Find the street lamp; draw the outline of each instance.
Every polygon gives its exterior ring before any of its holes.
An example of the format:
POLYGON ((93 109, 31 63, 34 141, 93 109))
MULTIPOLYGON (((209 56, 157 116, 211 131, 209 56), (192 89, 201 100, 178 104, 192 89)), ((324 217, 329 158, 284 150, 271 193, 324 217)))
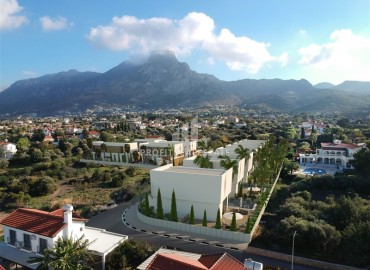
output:
POLYGON ((294 242, 296 234, 297 231, 295 231, 293 235, 292 245, 292 249, 291 262, 291 270, 293 270, 294 253, 294 242))

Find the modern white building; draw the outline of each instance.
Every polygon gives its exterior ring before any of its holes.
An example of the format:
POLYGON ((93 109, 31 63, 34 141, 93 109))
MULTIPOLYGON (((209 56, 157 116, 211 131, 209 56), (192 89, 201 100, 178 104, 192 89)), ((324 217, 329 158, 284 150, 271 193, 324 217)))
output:
POLYGON ((304 165, 307 166, 311 164, 316 164, 336 166, 338 168, 352 168, 349 161, 354 159, 353 155, 361 149, 365 147, 365 144, 360 145, 348 143, 343 143, 339 140, 334 140, 334 143, 321 143, 321 148, 316 150, 316 153, 312 154, 299 154, 300 161, 300 165, 304 165))
POLYGON ((0 158, 11 159, 17 151, 16 145, 12 143, 10 143, 6 141, 7 142, 0 142, 0 146, 2 149, 2 156, 0 156, 0 158))
POLYGON ((172 191, 175 191, 177 206, 177 212, 180 219, 189 214, 193 204, 195 219, 202 219, 206 209, 208 220, 215 221, 219 208, 222 216, 223 211, 228 205, 228 196, 230 195, 232 186, 232 169, 227 170, 215 169, 207 169, 190 167, 174 166, 170 164, 151 170, 150 174, 151 184, 151 205, 156 208, 158 190, 160 188, 163 207, 165 213, 169 213, 171 208, 172 191))
POLYGON ((88 248, 91 253, 100 257, 98 265, 95 265, 96 269, 105 269, 105 256, 122 242, 128 239, 127 235, 114 234, 101 229, 84 226, 87 220, 82 218, 73 212, 73 206, 66 204, 63 208, 52 212, 48 212, 39 210, 22 208, 18 209, 7 216, 0 221, 4 228, 4 243, 0 243, 0 257, 15 264, 27 267, 31 269, 36 269, 38 264, 32 264, 28 263, 31 257, 42 255, 45 249, 49 249, 54 246, 59 238, 66 238, 70 237, 77 239, 83 236, 92 243, 88 248))
POLYGON ((96 150, 99 149, 101 156, 102 160, 105 161, 123 162, 126 163, 131 162, 129 161, 133 159, 132 154, 134 151, 138 151, 138 144, 135 142, 129 143, 113 142, 93 141, 93 154, 95 158, 97 158, 96 154, 96 150), (103 144, 105 145, 105 149, 101 149, 103 144), (129 150, 127 154, 126 149, 130 149, 129 150))

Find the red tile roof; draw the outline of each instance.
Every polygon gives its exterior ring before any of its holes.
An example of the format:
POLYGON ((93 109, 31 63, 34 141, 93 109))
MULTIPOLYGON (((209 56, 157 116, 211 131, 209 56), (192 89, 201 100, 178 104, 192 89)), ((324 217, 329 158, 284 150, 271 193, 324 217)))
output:
MULTIPOLYGON (((41 211, 42 210, 21 208, 13 212, 7 216, 0 220, 0 224, 21 230, 52 238, 56 236, 66 225, 64 222, 63 211, 62 209, 51 212, 41 211)), ((73 218, 74 221, 87 221, 79 217, 77 218, 73 218)))
POLYGON ((334 144, 336 143, 321 143, 321 146, 324 148, 328 147, 337 149, 338 148, 343 148, 354 149, 359 148, 361 147, 355 144, 347 143, 334 144))
POLYGON ((176 254, 157 254, 152 261, 145 270, 163 270, 167 269, 176 270, 209 270, 205 266, 198 261, 194 259, 187 258, 176 254))
POLYGON ((176 254, 170 253, 158 253, 153 259, 146 269, 147 270, 164 270, 168 269, 175 270, 244 270, 244 265, 230 255, 226 253, 203 255, 197 260, 176 254))

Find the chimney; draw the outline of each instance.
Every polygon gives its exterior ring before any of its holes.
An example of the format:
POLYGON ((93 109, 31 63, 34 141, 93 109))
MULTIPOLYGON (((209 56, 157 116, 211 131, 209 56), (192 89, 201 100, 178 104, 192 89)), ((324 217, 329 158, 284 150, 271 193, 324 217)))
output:
POLYGON ((64 205, 62 209, 63 209, 64 219, 64 223, 71 224, 72 220, 72 218, 73 206, 69 204, 65 205, 64 205))
POLYGON ((73 206, 69 204, 65 205, 64 205, 62 209, 63 209, 64 221, 67 225, 66 227, 63 231, 63 238, 65 239, 69 239, 67 238, 72 237, 72 218, 73 206))

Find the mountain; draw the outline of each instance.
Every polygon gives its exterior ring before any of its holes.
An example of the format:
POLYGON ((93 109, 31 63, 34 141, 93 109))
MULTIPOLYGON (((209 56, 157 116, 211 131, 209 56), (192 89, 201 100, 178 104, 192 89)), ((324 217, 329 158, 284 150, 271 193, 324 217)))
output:
POLYGON ((316 88, 321 89, 330 89, 334 87, 336 85, 326 82, 321 82, 323 83, 319 83, 313 86, 316 88))
POLYGON ((344 82, 338 85, 333 87, 333 89, 339 90, 352 92, 353 93, 366 94, 370 94, 370 82, 366 81, 344 81, 344 82))
POLYGON ((41 115, 50 115, 62 113, 68 111, 82 111, 95 105, 108 107, 126 105, 135 105, 148 108, 155 108, 190 107, 217 104, 227 104, 263 107, 287 112, 301 111, 339 110, 338 103, 340 99, 343 109, 362 108, 370 103, 370 95, 359 98, 348 92, 329 89, 318 89, 305 80, 295 80, 267 79, 257 80, 247 79, 229 82, 220 80, 212 75, 198 73, 190 69, 188 64, 178 61, 174 55, 168 53, 151 55, 145 63, 137 64, 126 61, 104 73, 70 71, 47 75, 37 78, 18 81, 0 93, 0 114, 22 114, 35 112, 41 115))

